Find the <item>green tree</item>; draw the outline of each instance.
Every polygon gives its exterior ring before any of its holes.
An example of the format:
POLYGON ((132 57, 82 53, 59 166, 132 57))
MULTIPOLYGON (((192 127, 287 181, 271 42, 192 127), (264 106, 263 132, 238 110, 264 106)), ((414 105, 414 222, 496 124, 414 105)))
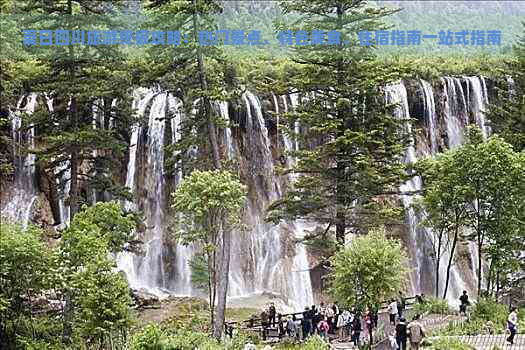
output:
MULTIPOLYGON (((68 45, 54 47, 55 52, 52 59, 38 59, 35 63, 42 68, 32 79, 29 90, 53 98, 53 109, 41 108, 27 121, 36 127, 37 161, 39 168, 55 181, 49 181, 52 187, 58 182, 62 188, 69 182, 69 190, 67 202, 71 218, 76 214, 81 204, 90 202, 87 196, 95 191, 99 193, 106 191, 115 195, 125 197, 127 192, 116 181, 112 173, 119 164, 118 160, 126 151, 129 128, 133 120, 133 115, 130 111, 129 89, 132 85, 126 63, 121 58, 121 54, 117 45, 102 45, 96 46, 68 45), (95 118, 94 109, 98 110, 99 117, 95 118)), ((27 14, 24 25, 37 28, 77 30, 117 28, 121 25, 116 20, 116 10, 121 2, 117 1, 110 6, 103 1, 79 0, 50 1, 21 1, 17 8, 27 14)))
POLYGON ((64 330, 66 341, 74 330, 90 341, 102 346, 110 334, 119 335, 125 335, 126 327, 131 324, 130 311, 131 300, 127 284, 123 277, 115 271, 116 265, 110 254, 121 251, 131 236, 131 232, 135 225, 135 218, 131 215, 124 215, 120 206, 116 201, 115 202, 98 203, 91 207, 83 206, 83 210, 76 215, 68 228, 64 230, 60 244, 55 255, 57 270, 55 283, 65 299, 64 315, 64 330))
POLYGON ((504 86, 498 90, 497 98, 490 105, 488 117, 491 122, 493 130, 508 142, 514 146, 515 150, 520 151, 525 150, 525 33, 513 50, 515 59, 508 61, 505 71, 512 75, 504 82, 504 86))
POLYGON ((398 77, 398 69, 394 67, 382 67, 376 61, 373 46, 359 45, 358 33, 363 30, 377 30, 382 28, 380 19, 393 11, 380 8, 368 7, 365 1, 343 0, 301 0, 297 1, 283 1, 281 5, 285 13, 298 13, 292 23, 280 26, 285 30, 304 30, 311 34, 314 30, 337 31, 341 34, 340 39, 346 45, 318 45, 294 46, 294 60, 301 66, 296 75, 290 78, 289 92, 298 92, 303 98, 299 107, 287 116, 285 126, 299 124, 304 131, 297 133, 288 128, 288 132, 301 145, 315 143, 315 148, 303 147, 290 155, 297 157, 297 162, 289 171, 299 175, 292 188, 278 201, 271 206, 269 216, 272 220, 306 218, 325 225, 327 233, 334 226, 337 240, 343 242, 347 232, 364 233, 389 211, 383 211, 385 202, 376 199, 380 196, 395 193, 404 175, 401 157, 405 148, 405 135, 401 126, 404 121, 393 116, 393 107, 385 103, 381 87, 398 77))
POLYGON ((368 308, 372 310, 378 310, 382 302, 396 296, 397 292, 406 286, 409 262, 406 253, 402 247, 401 243, 393 239, 386 238, 384 231, 375 230, 367 235, 355 237, 347 247, 338 251, 331 259, 331 271, 329 275, 331 283, 330 293, 338 300, 345 305, 354 305, 361 310, 368 308))
POLYGON ((173 207, 180 219, 177 228, 177 234, 186 244, 198 243, 202 249, 207 269, 208 283, 207 290, 209 299, 211 323, 214 327, 214 335, 219 337, 222 332, 217 334, 217 324, 222 329, 224 322, 224 315, 217 315, 215 308, 217 302, 217 289, 222 276, 218 274, 223 251, 218 250, 224 229, 230 231, 240 223, 240 214, 244 204, 246 195, 246 189, 233 174, 227 171, 200 171, 196 170, 180 184, 173 196, 173 207), (217 321, 218 316, 223 317, 217 321))
MULTIPOLYGON (((219 29, 212 16, 222 12, 222 3, 215 0, 152 0, 145 5, 150 9, 150 23, 156 28, 168 30, 178 30, 182 33, 189 33, 188 43, 183 46, 157 48, 150 50, 150 58, 154 59, 156 69, 148 73, 153 81, 157 81, 169 91, 182 100, 185 112, 180 128, 181 139, 170 148, 174 153, 171 163, 183 164, 185 173, 189 173, 194 169, 222 169, 221 152, 218 139, 218 127, 226 125, 211 102, 229 99, 232 94, 226 91, 234 90, 234 72, 233 65, 224 60, 221 49, 215 45, 201 45, 202 32, 214 32, 219 29), (201 154, 210 153, 211 157, 195 157, 188 150, 198 148, 201 154), (183 159, 182 163, 177 161, 183 159)), ((220 251, 219 285, 217 291, 217 315, 213 333, 219 339, 222 334, 228 284, 228 278, 230 258, 231 232, 225 228, 222 232, 220 251)))
POLYGON ((0 347, 9 347, 16 338, 17 320, 24 316, 31 316, 31 309, 26 299, 38 296, 41 291, 49 287, 49 267, 51 254, 49 250, 41 240, 42 231, 32 225, 25 229, 20 226, 4 222, 0 223, 0 347), (7 334, 8 329, 14 330, 14 334, 7 334))
POLYGON ((460 237, 461 230, 465 223, 466 217, 466 210, 463 204, 465 188, 462 183, 458 182, 457 166, 454 150, 450 150, 434 158, 428 158, 418 162, 417 167, 425 185, 422 190, 422 198, 416 205, 425 211, 426 216, 421 225, 432 228, 433 242, 433 256, 435 263, 435 296, 440 297, 439 287, 441 278, 440 271, 443 257, 448 253, 448 259, 443 294, 443 298, 446 298, 454 256, 460 237))
POLYGON ((430 222, 438 230, 444 225, 448 231, 452 231, 456 241, 459 230, 477 245, 478 259, 477 264, 478 294, 481 295, 483 278, 488 277, 488 290, 499 289, 502 278, 519 267, 519 252, 523 250, 524 232, 523 228, 525 195, 523 181, 525 170, 523 153, 514 152, 512 146, 496 135, 483 142, 480 130, 474 127, 466 130, 468 143, 436 159, 431 167, 422 173, 426 188, 423 193, 424 198, 423 203, 432 218, 430 222), (483 276, 482 269, 484 257, 489 262, 488 276, 483 276))

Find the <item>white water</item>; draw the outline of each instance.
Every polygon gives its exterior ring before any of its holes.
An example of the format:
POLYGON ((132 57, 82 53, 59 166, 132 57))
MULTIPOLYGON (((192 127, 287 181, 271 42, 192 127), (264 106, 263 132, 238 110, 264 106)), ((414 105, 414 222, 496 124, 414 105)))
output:
MULTIPOLYGON (((421 221, 425 214, 416 212, 413 206, 414 200, 420 195, 414 194, 422 190, 422 184, 420 176, 415 176, 399 187, 400 191, 404 193, 401 197, 406 213, 406 218, 409 229, 409 248, 411 251, 411 268, 413 269, 411 275, 411 285, 413 294, 420 294, 426 292, 428 289, 429 276, 434 276, 432 267, 435 263, 429 255, 433 250, 433 244, 434 236, 431 229, 421 226, 421 221)), ((409 119, 410 117, 406 88, 403 83, 400 83, 391 85, 386 88, 386 102, 397 104, 395 115, 401 119, 409 119)), ((457 298, 465 286, 455 266, 452 266, 447 299, 451 304, 457 303, 457 298)), ((411 137, 411 141, 406 151, 404 162, 409 165, 417 161, 414 141, 411 137)), ((446 273, 446 261, 448 261, 449 252, 445 252, 442 257, 440 268, 440 277, 441 275, 439 290, 443 293, 446 273)), ((412 128, 411 123, 407 123, 406 126, 408 134, 412 135, 412 128)), ((426 114, 432 114, 435 107, 431 108, 426 104, 426 114)), ((425 100, 427 104, 434 100, 434 97, 426 96, 425 100)), ((426 94, 434 93, 429 89, 427 89, 426 94)))
POLYGON ((24 151, 24 148, 35 148, 35 142, 34 140, 35 134, 34 128, 31 127, 27 130, 21 130, 22 126, 23 113, 30 115, 34 112, 37 104, 37 95, 33 93, 25 97, 19 99, 16 110, 9 113, 13 142, 14 176, 14 189, 7 202, 1 209, 1 215, 21 223, 23 227, 27 227, 30 220, 33 208, 37 198, 37 194, 35 174, 35 154, 24 151), (25 106, 21 106, 25 100, 25 106))
POLYGON ((425 116, 427 123, 428 129, 430 136, 430 150, 432 155, 435 155, 438 151, 437 128, 437 118, 436 114, 434 96, 433 89, 430 83, 424 80, 420 80, 421 85, 424 93, 425 107, 425 116))

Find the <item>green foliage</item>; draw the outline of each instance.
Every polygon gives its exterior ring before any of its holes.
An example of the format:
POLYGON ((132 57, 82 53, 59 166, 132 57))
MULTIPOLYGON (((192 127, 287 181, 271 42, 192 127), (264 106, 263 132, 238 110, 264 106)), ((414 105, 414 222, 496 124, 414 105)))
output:
POLYGON ((355 237, 347 248, 342 249, 331 258, 332 270, 330 274, 331 286, 330 291, 335 299, 348 306, 354 305, 362 310, 367 307, 378 308, 382 301, 395 297, 398 291, 404 289, 407 278, 408 268, 408 258, 400 243, 395 240, 386 238, 383 231, 374 231, 367 235, 355 237))
POLYGON ((449 306, 447 301, 443 299, 431 297, 426 297, 423 303, 417 303, 413 304, 409 311, 409 315, 422 315, 426 313, 433 314, 451 314, 452 312, 449 306))
POLYGON ((432 350, 474 350, 474 348, 467 344, 463 343, 458 340, 454 339, 449 339, 445 337, 438 339, 431 344, 428 348, 432 350))
POLYGON ((26 314, 30 311, 28 305, 24 303, 24 299, 31 296, 35 296, 48 286, 49 280, 49 275, 50 253, 41 240, 43 232, 38 228, 31 225, 25 230, 20 226, 3 222, 0 226, 0 296, 2 312, 0 318, 0 322, 3 320, 14 320, 17 316, 26 314))
POLYGON ((499 303, 495 299, 488 297, 490 298, 479 298, 472 308, 472 317, 475 321, 477 319, 485 321, 491 321, 499 325, 505 327, 508 314, 508 307, 504 305, 499 303))
POLYGON ((227 171, 202 171, 196 170, 180 184, 173 196, 174 201, 172 207, 182 216, 181 223, 185 224, 181 228, 180 235, 187 242, 202 241, 207 244, 214 243, 224 221, 229 225, 238 224, 240 219, 239 215, 245 201, 245 196, 246 189, 232 173, 227 171))
POLYGON ((292 188, 279 200, 272 204, 268 216, 272 221, 287 220, 302 218, 310 219, 336 231, 337 240, 342 243, 347 232, 366 233, 367 229, 392 218, 387 215, 392 213, 385 201, 380 201, 376 198, 396 191, 405 173, 401 159, 406 141, 402 126, 403 120, 392 115, 393 106, 384 104, 381 87, 398 78, 405 67, 383 67, 376 61, 373 46, 359 45, 358 33, 363 30, 377 30, 383 28, 382 19, 393 11, 375 8, 362 1, 301 0, 297 1, 281 1, 284 14, 295 14, 289 20, 278 24, 279 29, 290 30, 335 30, 341 33, 341 40, 348 41, 347 45, 320 45, 294 46, 292 50, 294 59, 301 66, 290 79, 288 91, 299 93, 300 105, 293 111, 282 116, 280 127, 300 145, 300 150, 288 152, 298 160, 293 164, 289 164, 287 172, 299 175, 292 188), (306 128, 297 134, 294 127, 298 123, 306 128), (303 146, 311 143, 316 144, 313 148, 303 146))
POLYGON ((131 322, 130 310, 131 300, 127 283, 123 277, 115 271, 116 264, 114 260, 109 257, 110 253, 118 252, 131 236, 131 232, 134 226, 134 221, 132 217, 124 215, 118 202, 98 203, 91 208, 83 207, 84 211, 75 216, 70 226, 64 232, 56 254, 56 260, 58 264, 57 283, 61 288, 70 307, 66 313, 67 319, 72 319, 75 332, 81 335, 88 342, 102 345, 112 337, 124 337, 131 322))
MULTIPOLYGON (((522 251, 525 232, 522 225, 525 199, 525 189, 521 181, 525 176, 525 156, 513 150, 512 146, 496 135, 484 141, 478 128, 468 128, 466 132, 469 143, 462 147, 448 151, 434 160, 428 160, 423 163, 422 171, 425 184, 423 204, 429 215, 428 223, 438 230, 443 229, 447 232, 461 230, 468 238, 476 243, 480 256, 484 255, 490 262, 488 279, 490 293, 497 287, 495 281, 497 275, 505 276, 519 268, 518 252, 522 251)), ((481 269, 478 268, 478 277, 481 281, 481 269)), ((499 284, 507 282, 501 279, 499 284)), ((482 291, 479 283, 478 292, 482 291)))
POLYGON ((307 341, 301 346, 301 349, 308 350, 326 350, 330 349, 330 345, 326 341, 326 340, 322 338, 318 335, 314 335, 314 336, 309 337, 307 341))

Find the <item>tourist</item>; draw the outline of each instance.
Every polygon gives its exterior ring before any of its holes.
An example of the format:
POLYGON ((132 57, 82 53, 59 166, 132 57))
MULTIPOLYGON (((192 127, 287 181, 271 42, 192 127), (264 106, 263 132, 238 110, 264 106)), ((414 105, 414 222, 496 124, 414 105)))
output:
POLYGON ((407 328, 408 328, 408 334, 409 334, 411 350, 418 350, 421 343, 425 335, 424 332, 423 327, 419 321, 421 315, 417 314, 416 314, 413 319, 409 324, 407 328))
POLYGON ((339 316, 337 319, 337 323, 336 325, 338 332, 338 336, 340 340, 344 339, 345 338, 350 334, 348 331, 348 327, 350 324, 351 319, 351 315, 349 311, 345 309, 339 316))
POLYGON ((407 330, 407 326, 406 321, 404 317, 401 317, 399 321, 395 328, 396 340, 398 347, 399 350, 407 350, 407 336, 408 338, 407 330))
POLYGON ((335 316, 333 308, 330 304, 326 309, 326 313, 325 316, 326 316, 329 327, 329 332, 330 334, 334 334, 335 327, 334 320, 334 316, 335 316))
POLYGON ((423 304, 423 297, 422 299, 421 294, 420 296, 419 294, 415 296, 416 302, 418 304, 423 304))
POLYGON ((276 322, 276 308, 273 302, 272 302, 268 308, 269 322, 272 327, 274 327, 276 322))
POLYGON ((392 299, 391 299, 387 309, 389 316, 389 320, 391 325, 395 325, 396 317, 398 314, 398 303, 396 300, 392 299))
POLYGON ((351 329, 352 333, 351 340, 355 346, 359 346, 361 331, 362 331, 361 318, 358 312, 355 312, 354 315, 352 322, 351 329))
POLYGON ((335 301, 332 306, 332 309, 334 313, 333 319, 334 329, 336 328, 338 322, 338 318, 340 314, 340 310, 337 301, 335 301))
POLYGON ((319 322, 320 322, 322 317, 320 316, 319 311, 316 307, 315 305, 312 305, 311 313, 312 323, 312 335, 315 331, 315 333, 318 333, 317 326, 319 322))
POLYGON ((292 317, 293 316, 288 316, 288 319, 286 325, 286 332, 288 336, 288 337, 292 338, 296 337, 296 333, 297 329, 296 328, 296 324, 292 317))
POLYGON ((507 338, 507 342, 508 342, 512 345, 514 342, 514 338, 517 332, 518 322, 517 308, 516 307, 512 307, 510 313, 508 317, 507 327, 510 333, 509 337, 507 338))
POLYGON ((321 302, 319 308, 318 312, 319 312, 320 315, 324 317, 325 315, 326 317, 326 307, 324 303, 325 302, 321 302))
POLYGON ((328 325, 327 319, 328 318, 324 317, 323 318, 319 323, 317 327, 320 336, 325 339, 328 339, 329 323, 328 325))
POLYGON ((398 316, 400 319, 403 315, 404 311, 406 307, 406 300, 402 292, 400 290, 398 293, 397 302, 398 316))
POLYGON ((268 320, 269 320, 267 311, 265 310, 267 309, 263 309, 260 315, 262 331, 263 340, 267 340, 266 339, 268 324, 268 320))
POLYGON ((470 304, 469 298, 467 292, 468 291, 463 291, 463 293, 460 297, 459 299, 460 301, 460 306, 459 310, 460 314, 466 315, 467 309, 467 308, 470 304))
POLYGON ((303 340, 305 340, 310 334, 312 326, 312 316, 310 310, 309 306, 305 307, 305 311, 303 313, 303 317, 301 327, 302 325, 303 340))
POLYGON ((366 308, 363 316, 363 320, 365 325, 365 329, 367 332, 370 343, 374 342, 373 341, 373 335, 374 321, 372 313, 369 309, 370 308, 366 308))
POLYGON ((295 324, 295 337, 298 342, 300 341, 303 336, 302 331, 301 322, 302 321, 295 316, 297 315, 292 315, 292 319, 295 324))
POLYGON ((279 339, 282 339, 285 334, 285 325, 286 321, 282 319, 282 315, 280 314, 279 313, 277 317, 278 321, 278 329, 279 339))

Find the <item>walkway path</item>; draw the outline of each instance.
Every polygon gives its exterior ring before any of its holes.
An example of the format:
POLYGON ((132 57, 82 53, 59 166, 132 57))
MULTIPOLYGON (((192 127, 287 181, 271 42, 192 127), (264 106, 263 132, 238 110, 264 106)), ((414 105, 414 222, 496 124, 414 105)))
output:
POLYGON ((507 335, 479 335, 477 336, 451 336, 446 338, 452 339, 456 339, 464 343, 468 344, 472 346, 477 350, 491 350, 497 345, 500 349, 525 350, 525 335, 517 335, 513 345, 509 345, 506 341, 507 335))

